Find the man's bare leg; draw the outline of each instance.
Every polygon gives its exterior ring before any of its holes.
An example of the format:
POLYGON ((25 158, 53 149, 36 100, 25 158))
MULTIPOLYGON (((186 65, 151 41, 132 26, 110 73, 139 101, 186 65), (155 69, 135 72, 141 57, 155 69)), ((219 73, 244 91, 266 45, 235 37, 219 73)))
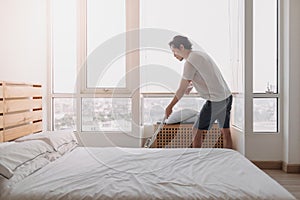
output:
POLYGON ((193 128, 193 140, 192 147, 195 148, 201 148, 202 144, 203 136, 205 130, 200 130, 196 128, 193 128))
POLYGON ((221 128, 221 132, 223 135, 223 147, 226 148, 232 149, 232 142, 230 128, 223 128, 222 130, 221 128))

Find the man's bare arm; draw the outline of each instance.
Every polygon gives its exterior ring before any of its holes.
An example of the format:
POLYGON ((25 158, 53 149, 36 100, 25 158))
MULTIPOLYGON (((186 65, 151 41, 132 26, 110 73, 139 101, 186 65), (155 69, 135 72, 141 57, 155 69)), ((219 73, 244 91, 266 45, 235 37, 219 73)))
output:
POLYGON ((175 95, 170 103, 167 107, 165 113, 165 117, 166 115, 167 119, 172 112, 173 107, 175 106, 178 101, 182 98, 189 85, 191 81, 192 80, 181 79, 181 81, 179 87, 176 92, 175 95))

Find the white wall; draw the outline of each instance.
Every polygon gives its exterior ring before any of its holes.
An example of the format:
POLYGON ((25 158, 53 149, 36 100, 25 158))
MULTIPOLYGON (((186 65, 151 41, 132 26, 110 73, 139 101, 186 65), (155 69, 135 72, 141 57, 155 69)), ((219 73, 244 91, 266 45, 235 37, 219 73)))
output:
MULTIPOLYGON (((0 80, 6 81, 35 83, 42 84, 44 88, 44 98, 46 95, 46 91, 47 75, 46 71, 47 67, 47 23, 46 0, 0 0, 0 80)), ((44 109, 44 117, 46 113, 44 109)), ((43 108, 46 108, 45 103, 43 108)))
POLYGON ((243 131, 234 127, 232 127, 231 130, 232 143, 233 145, 232 147, 243 155, 245 155, 245 135, 243 131))
POLYGON ((284 76, 284 82, 283 80, 284 88, 283 90, 284 94, 284 124, 283 147, 283 161, 289 164, 300 164, 300 108, 299 104, 300 100, 300 55, 300 22, 300 0, 290 0, 288 1, 284 1, 284 31, 283 30, 284 38, 284 50, 283 54, 284 76))
POLYGON ((253 161, 282 161, 282 134, 264 134, 246 133, 245 136, 245 156, 249 159, 253 161))
MULTIPOLYGON (((245 155, 248 159, 258 161, 283 161, 289 164, 300 164, 300 116, 300 106, 298 105, 300 101, 300 53, 300 4, 300 0, 282 0, 282 8, 281 10, 283 18, 281 22, 280 22, 283 27, 281 34, 281 57, 280 63, 283 69, 281 72, 282 77, 280 79, 282 85, 281 92, 283 95, 283 107, 281 115, 283 123, 281 129, 282 130, 280 134, 253 134, 252 127, 246 127, 246 131, 242 133, 246 136, 243 138, 240 132, 233 130, 234 144, 235 148, 243 153, 245 149, 245 155)), ((245 70, 246 75, 245 80, 249 79, 251 71, 247 71, 247 67, 245 70)), ((247 115, 253 110, 251 108, 246 111, 247 115)), ((246 107, 252 104, 246 102, 246 107)), ((252 64, 248 62, 248 66, 252 66, 252 64)), ((251 88, 246 95, 250 94, 251 88)), ((251 1, 247 1, 248 4, 251 1)), ((253 56, 247 56, 251 58, 253 56)))
POLYGON ((0 79, 10 81, 19 81, 39 83, 45 83, 46 55, 46 5, 44 0, 0 0, 0 45, 0 66, 1 68, 0 79))

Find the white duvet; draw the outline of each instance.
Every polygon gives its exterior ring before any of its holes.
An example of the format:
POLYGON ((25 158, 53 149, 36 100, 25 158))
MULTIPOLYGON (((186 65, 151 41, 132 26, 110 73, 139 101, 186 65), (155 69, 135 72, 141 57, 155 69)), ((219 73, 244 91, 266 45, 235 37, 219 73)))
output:
POLYGON ((130 148, 91 148, 77 147, 75 150, 51 163, 19 182, 15 183, 7 182, 8 188, 1 192, 0 199, 10 200, 29 199, 27 200, 68 199, 72 200, 83 199, 85 200, 92 199, 180 199, 294 199, 295 198, 276 182, 236 151, 223 149, 152 149, 130 148))

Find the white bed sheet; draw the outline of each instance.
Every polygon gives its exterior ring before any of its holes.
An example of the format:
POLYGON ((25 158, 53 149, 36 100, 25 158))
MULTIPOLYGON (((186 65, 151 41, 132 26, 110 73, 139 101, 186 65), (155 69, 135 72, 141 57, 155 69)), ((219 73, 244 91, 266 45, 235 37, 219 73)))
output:
POLYGON ((295 199, 292 195, 275 181, 236 151, 225 149, 157 149, 125 148, 110 147, 104 148, 91 148, 77 147, 75 150, 53 162, 21 181, 17 183, 12 184, 0 195, 0 199, 14 200, 21 199, 35 200, 60 199, 86 199, 163 199, 267 199, 295 199))

